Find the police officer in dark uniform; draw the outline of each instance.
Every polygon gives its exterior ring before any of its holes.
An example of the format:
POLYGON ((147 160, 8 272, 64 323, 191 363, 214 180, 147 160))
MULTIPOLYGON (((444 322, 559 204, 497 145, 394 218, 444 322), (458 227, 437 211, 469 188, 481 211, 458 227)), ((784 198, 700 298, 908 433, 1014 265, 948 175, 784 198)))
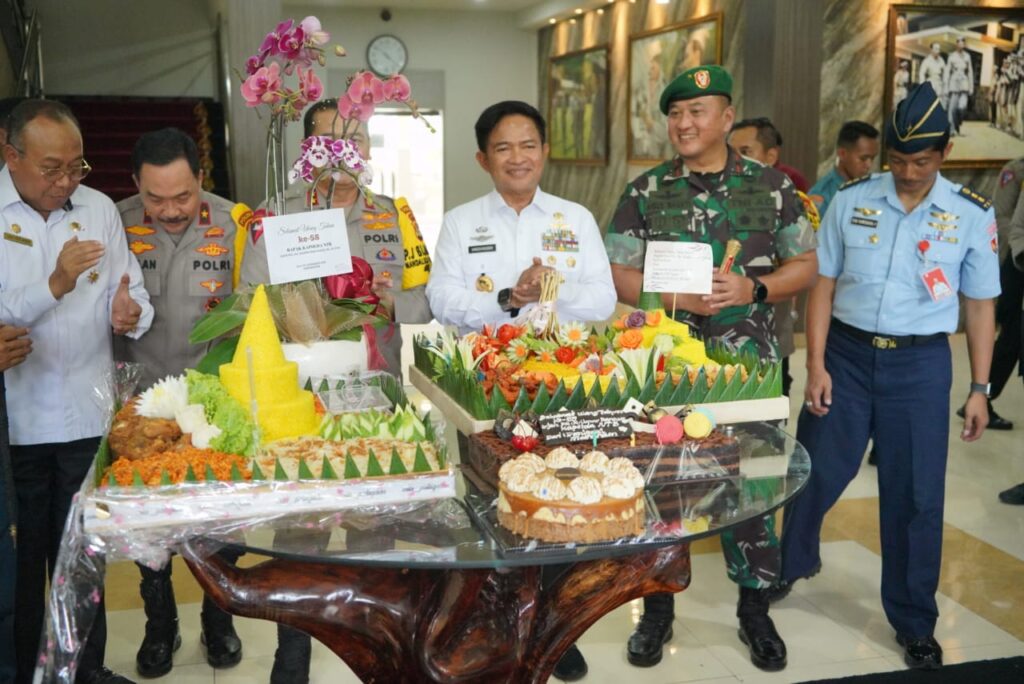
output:
POLYGON ((972 383, 958 390, 967 394, 962 440, 978 440, 988 423, 987 397, 994 328, 994 299, 999 293, 996 226, 989 202, 969 189, 945 180, 938 171, 949 152, 949 119, 930 82, 917 86, 886 120, 885 135, 891 171, 849 182, 836 196, 819 230, 819 278, 810 295, 807 310, 807 385, 796 437, 809 451, 813 466, 807 488, 786 508, 782 543, 783 574, 776 596, 786 595, 794 580, 811 576, 820 568, 820 534, 823 518, 856 473, 870 435, 877 445, 882 559, 882 603, 910 668, 940 668, 943 653, 933 634, 938 612, 934 596, 939 580, 952 366, 948 338, 958 325, 958 291, 964 296, 972 383))
MULTIPOLYGON (((627 186, 607 232, 606 245, 620 302, 637 303, 642 289, 644 258, 648 241, 672 240, 710 243, 717 263, 721 263, 728 240, 739 239, 743 247, 731 272, 714 276, 711 296, 662 294, 666 309, 677 302, 677 317, 692 327, 706 340, 725 340, 740 351, 771 362, 780 360, 772 304, 789 299, 810 286, 817 270, 814 233, 792 182, 782 172, 741 156, 725 142, 736 113, 731 105, 732 77, 719 66, 700 66, 682 73, 664 89, 659 106, 668 119, 668 136, 679 155, 641 175, 627 186)), ((728 575, 739 587, 739 637, 749 647, 752 663, 768 671, 784 669, 787 659, 786 647, 768 614, 768 591, 777 579, 781 563, 772 515, 737 526, 721 535, 728 575)), ((670 593, 645 596, 645 613, 628 643, 627 658, 632 665, 652 666, 661 660, 663 644, 671 638, 675 599, 670 593)))
MULTIPOLYGON (((246 241, 231 216, 236 204, 202 190, 203 175, 196 143, 180 129, 169 128, 141 135, 132 153, 133 177, 140 192, 117 203, 129 247, 138 260, 156 314, 149 333, 139 339, 115 338, 115 358, 142 364, 140 389, 145 389, 166 376, 182 374, 186 368, 194 368, 208 350, 208 345, 191 345, 187 337, 199 318, 232 292, 238 278, 239 248, 246 241)), ((181 644, 171 577, 170 562, 157 570, 139 564, 142 577, 140 590, 147 618, 145 635, 136 657, 137 670, 143 677, 159 677, 172 670, 172 654, 181 644)), ((232 617, 204 596, 201 617, 203 642, 208 663, 215 668, 228 668, 240 662, 242 645, 232 625, 232 617)), ((232 562, 241 554, 225 550, 220 554, 232 562)))

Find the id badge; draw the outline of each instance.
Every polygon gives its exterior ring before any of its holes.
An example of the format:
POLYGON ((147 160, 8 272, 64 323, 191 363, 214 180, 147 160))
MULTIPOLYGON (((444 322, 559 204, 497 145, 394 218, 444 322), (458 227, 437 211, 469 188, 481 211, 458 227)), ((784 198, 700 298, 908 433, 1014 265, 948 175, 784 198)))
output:
POLYGON ((925 268, 921 273, 921 278, 932 300, 937 302, 953 295, 954 293, 946 276, 943 270, 940 266, 935 266, 930 268, 925 268))

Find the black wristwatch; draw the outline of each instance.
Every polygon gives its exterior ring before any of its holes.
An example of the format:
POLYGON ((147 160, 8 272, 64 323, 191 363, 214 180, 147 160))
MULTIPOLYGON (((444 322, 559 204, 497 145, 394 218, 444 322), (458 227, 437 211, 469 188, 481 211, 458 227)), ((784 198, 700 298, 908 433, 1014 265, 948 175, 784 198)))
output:
POLYGON ((768 296, 768 288, 756 277, 752 276, 748 276, 753 284, 752 296, 754 303, 765 303, 768 296))
POLYGON ((991 398, 991 383, 976 383, 972 382, 970 385, 970 392, 968 393, 973 393, 977 392, 983 394, 987 398, 991 398))
POLYGON ((511 288, 505 288, 498 291, 497 298, 498 303, 502 311, 509 313, 511 317, 516 317, 519 312, 519 308, 515 308, 511 306, 512 290, 511 288))

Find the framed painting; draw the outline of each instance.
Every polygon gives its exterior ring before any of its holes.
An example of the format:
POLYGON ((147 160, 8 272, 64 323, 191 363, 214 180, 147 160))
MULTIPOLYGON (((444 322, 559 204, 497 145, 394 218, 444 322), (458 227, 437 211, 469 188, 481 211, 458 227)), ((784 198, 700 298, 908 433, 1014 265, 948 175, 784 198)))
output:
POLYGON ((603 166, 608 161, 608 103, 609 99, 608 46, 600 46, 552 57, 549 61, 548 113, 547 118, 551 161, 603 166))
POLYGON ((722 15, 717 13, 681 23, 663 27, 630 37, 628 77, 629 117, 627 148, 628 161, 632 164, 654 164, 672 157, 675 152, 667 137, 665 118, 659 107, 660 94, 673 78, 689 68, 703 64, 720 64, 722 55, 722 15))
POLYGON ((953 168, 1000 167, 1010 159, 1024 156, 1024 9, 911 5, 890 5, 887 43, 884 110, 887 117, 912 87, 925 81, 932 84, 949 119, 953 146, 945 166, 953 168))

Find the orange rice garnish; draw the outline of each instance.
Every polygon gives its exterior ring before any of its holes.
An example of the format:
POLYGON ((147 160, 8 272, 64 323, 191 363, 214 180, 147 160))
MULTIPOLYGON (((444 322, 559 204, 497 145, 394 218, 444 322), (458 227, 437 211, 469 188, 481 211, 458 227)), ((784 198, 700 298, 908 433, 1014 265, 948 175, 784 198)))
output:
POLYGON ((177 450, 157 453, 135 461, 122 458, 115 461, 103 475, 103 482, 107 484, 111 472, 119 486, 133 486, 136 471, 147 486, 160 486, 162 474, 166 470, 172 483, 177 484, 184 482, 190 464, 197 481, 205 481, 208 464, 219 481, 231 481, 232 465, 237 465, 238 470, 244 480, 251 480, 252 474, 247 464, 248 459, 241 456, 187 446, 183 446, 177 450))

